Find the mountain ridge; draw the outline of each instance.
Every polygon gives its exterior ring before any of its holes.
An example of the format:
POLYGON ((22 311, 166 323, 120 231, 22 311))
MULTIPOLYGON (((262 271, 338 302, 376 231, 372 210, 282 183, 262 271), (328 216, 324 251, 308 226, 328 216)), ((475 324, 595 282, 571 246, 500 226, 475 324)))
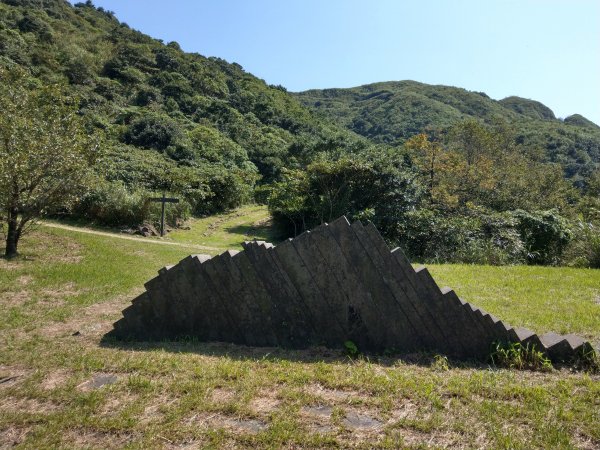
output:
POLYGON ((518 141, 527 147, 543 149, 548 162, 556 162, 564 167, 566 176, 577 180, 600 167, 600 128, 590 120, 578 114, 572 115, 564 120, 557 119, 551 109, 537 101, 515 96, 510 96, 500 100, 494 100, 484 93, 446 85, 433 85, 409 80, 371 83, 352 88, 313 89, 293 94, 306 106, 321 114, 321 116, 362 136, 377 144, 401 145, 409 138, 422 132, 445 131, 462 120, 472 119, 488 123, 501 120, 516 128, 518 141))

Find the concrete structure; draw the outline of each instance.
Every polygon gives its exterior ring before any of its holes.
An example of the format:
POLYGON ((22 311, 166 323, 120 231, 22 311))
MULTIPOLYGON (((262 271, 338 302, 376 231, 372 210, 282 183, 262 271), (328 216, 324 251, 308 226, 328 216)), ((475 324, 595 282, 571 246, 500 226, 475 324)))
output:
POLYGON ((526 329, 512 327, 482 310, 460 299, 451 289, 438 287, 426 268, 414 269, 400 249, 390 250, 373 225, 350 224, 344 216, 329 224, 324 224, 276 246, 259 241, 245 243, 241 252, 229 251, 217 256, 191 255, 175 265, 161 269, 159 275, 146 283, 146 291, 132 302, 109 335, 123 339, 169 339, 182 336, 192 336, 204 341, 222 341, 255 346, 277 346, 299 348, 315 345, 338 347, 350 339, 363 351, 380 352, 387 350, 400 352, 433 351, 461 358, 487 358, 494 342, 518 342, 524 345, 534 345, 556 362, 570 360, 583 352, 592 351, 591 345, 577 336, 548 333, 540 336, 526 329))

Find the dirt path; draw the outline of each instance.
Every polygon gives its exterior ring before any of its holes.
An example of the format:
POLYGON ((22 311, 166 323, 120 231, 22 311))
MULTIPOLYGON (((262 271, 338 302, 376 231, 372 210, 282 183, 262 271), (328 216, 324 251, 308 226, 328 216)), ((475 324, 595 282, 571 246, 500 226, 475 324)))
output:
POLYGON ((91 234, 113 238, 129 240, 145 243, 176 246, 188 248, 193 248, 203 250, 219 251, 221 249, 214 247, 192 244, 188 244, 151 239, 151 238, 136 237, 128 235, 124 235, 108 232, 98 231, 91 229, 59 224, 46 222, 39 222, 40 225, 45 227, 61 229, 83 233, 91 234))

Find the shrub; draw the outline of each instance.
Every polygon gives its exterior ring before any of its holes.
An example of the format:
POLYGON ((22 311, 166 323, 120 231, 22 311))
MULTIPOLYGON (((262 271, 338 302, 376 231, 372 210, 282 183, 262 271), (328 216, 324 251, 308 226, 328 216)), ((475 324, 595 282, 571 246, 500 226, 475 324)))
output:
POLYGON ((573 267, 577 267, 600 268, 600 228, 591 223, 580 221, 573 227, 574 237, 564 252, 563 263, 573 267))
POLYGON ((81 200, 74 210, 74 215, 103 225, 114 226, 121 226, 125 225, 130 226, 142 224, 149 214, 149 205, 146 205, 143 191, 140 190, 132 191, 126 188, 122 182, 101 182, 92 188, 81 200))
POLYGON ((182 133, 177 123, 167 116, 156 114, 147 114, 131 122, 124 136, 125 143, 147 148, 153 148, 159 150, 164 150, 173 145, 181 138, 182 133))
MULTIPOLYGON (((74 208, 73 215, 102 225, 113 226, 135 226, 148 221, 158 226, 160 220, 161 203, 147 201, 151 197, 160 197, 160 194, 150 192, 145 190, 128 188, 121 182, 98 182, 80 201, 74 208)), ((172 226, 177 226, 190 215, 190 204, 184 200, 177 204, 169 204, 165 211, 166 223, 172 226)))
POLYGON ((84 62, 79 60, 74 60, 69 63, 65 70, 65 74, 71 84, 75 84, 80 85, 89 84, 93 81, 94 76, 91 70, 88 65, 84 62))
POLYGON ((557 264, 560 260, 562 254, 572 238, 572 233, 569 227, 569 222, 554 210, 535 212, 530 212, 518 210, 513 213, 517 222, 517 226, 526 249, 528 262, 532 264, 557 264))
POLYGON ((34 14, 26 13, 24 17, 18 22, 18 28, 23 32, 31 32, 36 34, 42 41, 49 42, 52 40, 52 29, 49 24, 40 17, 34 14))

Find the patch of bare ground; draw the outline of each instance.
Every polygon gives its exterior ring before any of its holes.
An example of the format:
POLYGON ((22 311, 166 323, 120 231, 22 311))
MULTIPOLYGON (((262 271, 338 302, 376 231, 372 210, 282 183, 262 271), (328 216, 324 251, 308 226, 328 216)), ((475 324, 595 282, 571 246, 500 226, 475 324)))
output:
POLYGON ((31 374, 32 370, 13 366, 2 365, 0 368, 0 389, 14 386, 22 382, 31 374))
POLYGON ((10 291, 2 293, 2 306, 6 308, 11 307, 18 307, 23 305, 32 299, 31 293, 28 290, 22 289, 16 292, 10 291))
MULTIPOLYGON (((162 436, 156 436, 155 440, 160 446, 163 450, 199 450, 207 447, 202 442, 194 441, 189 442, 187 441, 179 442, 175 442, 168 439, 162 436)), ((220 447, 228 449, 237 447, 233 444, 229 446, 222 446, 220 447)))
POLYGON ((132 440, 133 436, 132 434, 123 432, 121 433, 112 433, 86 429, 73 429, 64 433, 62 437, 63 444, 68 448, 102 449, 115 449, 124 447, 132 440))
POLYGON ((40 384, 41 387, 45 390, 51 390, 62 387, 66 384, 68 380, 71 376, 71 372, 65 370, 59 369, 44 376, 40 384))
POLYGON ((391 421, 395 421, 407 418, 414 417, 417 413, 419 409, 418 405, 412 401, 408 399, 404 398, 400 398, 395 401, 392 409, 389 416, 391 421))
POLYGON ((306 392, 313 396, 317 397, 325 403, 342 404, 348 404, 354 401, 359 401, 364 400, 368 397, 358 391, 333 389, 325 387, 321 384, 315 383, 316 384, 311 384, 305 387, 306 392))
POLYGON ((116 415, 135 402, 139 397, 133 394, 120 392, 120 393, 114 395, 107 399, 100 409, 100 414, 104 416, 111 416, 116 415))
POLYGON ((73 297, 81 294, 85 292, 85 291, 81 289, 77 289, 75 283, 71 282, 52 288, 48 288, 41 290, 39 294, 42 300, 63 300, 69 297, 73 297))
POLYGON ((6 397, 1 399, 0 400, 0 411, 7 413, 19 413, 26 412, 32 414, 41 414, 54 412, 60 409, 61 406, 48 401, 43 401, 36 399, 10 397, 6 397))
POLYGON ((186 420, 186 423, 203 428, 210 429, 226 429, 238 433, 243 433, 254 434, 267 429, 268 425, 265 421, 240 417, 232 417, 217 413, 210 414, 208 413, 198 413, 186 420))
POLYGON ((575 433, 573 437, 574 444, 575 448, 583 450, 596 450, 600 448, 600 440, 593 439, 588 436, 585 436, 579 433, 575 433))
POLYGON ((10 426, 7 428, 0 428, 0 449, 7 449, 16 447, 22 443, 25 439, 30 429, 29 427, 20 427, 10 426))
POLYGON ((281 405, 281 401, 278 397, 278 391, 274 390, 269 390, 263 389, 251 400, 249 405, 251 410, 255 413, 259 415, 267 415, 278 409, 277 408, 281 405))
POLYGON ((47 263, 63 263, 72 264, 80 262, 83 257, 83 246, 70 237, 53 234, 37 229, 27 242, 27 246, 23 250, 26 259, 47 263))
POLYGON ((62 322, 53 322, 48 324, 41 328, 42 332, 45 336, 56 337, 62 337, 75 335, 81 337, 91 338, 95 345, 97 340, 112 329, 113 323, 118 319, 121 312, 128 304, 135 295, 126 295, 104 302, 96 303, 81 309, 66 321, 62 322))
POLYGON ((221 405, 226 404, 234 400, 236 393, 234 390, 222 388, 214 388, 209 395, 210 402, 221 405))
POLYGON ((396 429, 389 433, 392 440, 398 443, 398 446, 402 448, 407 447, 444 448, 458 449, 469 448, 488 448, 489 443, 482 439, 475 443, 471 442, 466 442, 465 437, 456 432, 443 430, 435 430, 429 433, 422 431, 409 428, 396 429))
POLYGON ((154 399, 150 404, 145 406, 144 410, 141 415, 139 423, 142 425, 146 425, 152 423, 157 423, 161 421, 165 416, 163 410, 168 408, 171 405, 177 402, 179 399, 172 399, 166 395, 162 395, 154 399))
POLYGON ((26 286, 30 284, 33 280, 33 277, 29 275, 20 275, 16 280, 17 284, 21 286, 26 286))

